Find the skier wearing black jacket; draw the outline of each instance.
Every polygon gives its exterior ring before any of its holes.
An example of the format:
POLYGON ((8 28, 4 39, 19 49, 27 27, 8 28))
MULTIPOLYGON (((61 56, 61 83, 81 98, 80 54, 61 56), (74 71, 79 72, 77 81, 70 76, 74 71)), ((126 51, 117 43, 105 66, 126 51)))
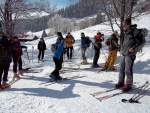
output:
POLYGON ((8 41, 7 36, 3 35, 1 39, 0 40, 0 89, 6 88, 4 87, 8 85, 7 83, 8 79, 8 73, 10 65, 10 64, 12 61, 12 49, 11 45, 8 41))
POLYGON ((38 56, 38 63, 40 60, 43 61, 44 55, 44 53, 46 49, 46 45, 43 38, 40 38, 40 40, 38 44, 39 55, 38 56))

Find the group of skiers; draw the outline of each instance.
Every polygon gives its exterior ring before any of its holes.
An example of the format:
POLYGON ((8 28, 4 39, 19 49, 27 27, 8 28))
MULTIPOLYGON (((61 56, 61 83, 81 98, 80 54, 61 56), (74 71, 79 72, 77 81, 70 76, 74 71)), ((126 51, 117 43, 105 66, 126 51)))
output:
MULTIPOLYGON (((139 34, 140 33, 136 26, 131 24, 131 20, 130 18, 126 18, 123 23, 124 33, 122 40, 120 40, 121 43, 119 47, 118 43, 117 32, 112 33, 110 37, 107 39, 105 43, 108 47, 109 52, 108 53, 108 57, 101 71, 105 71, 107 70, 111 71, 115 70, 114 64, 116 60, 118 51, 119 49, 121 55, 120 66, 118 81, 118 83, 114 87, 119 88, 123 87, 123 91, 125 92, 129 91, 132 87, 133 83, 133 67, 134 61, 136 57, 136 53, 142 48, 145 42, 143 39, 142 43, 136 42, 135 39, 139 34), (125 77, 126 75, 126 79, 125 81, 125 77)), ((19 74, 22 75, 22 62, 21 58, 22 52, 22 48, 28 48, 25 46, 21 46, 17 36, 14 36, 13 41, 9 41, 5 35, 3 35, 1 40, 5 40, 7 43, 8 54, 4 56, 0 57, 0 89, 2 86, 2 84, 7 84, 7 80, 8 72, 12 57, 13 59, 13 66, 14 78, 19 78, 19 76, 17 75, 19 74), (17 63, 19 64, 18 74, 17 74, 17 63), (2 75, 4 71, 3 80, 2 79, 2 75), (15 48, 17 44, 18 48, 15 48)), ((55 64, 55 68, 53 72, 49 75, 51 81, 58 80, 62 80, 62 78, 59 73, 59 72, 62 68, 63 62, 63 56, 66 52, 67 54, 68 60, 71 61, 72 57, 73 45, 75 42, 74 38, 69 31, 65 39, 63 36, 61 32, 57 32, 57 37, 58 37, 55 44, 55 49, 56 49, 53 55, 53 60, 55 64)), ((92 43, 94 47, 95 53, 93 60, 93 62, 92 67, 96 68, 99 67, 98 62, 99 57, 100 53, 100 49, 102 48, 102 43, 104 40, 104 36, 105 35, 100 32, 96 32, 98 33, 94 36, 94 41, 91 41, 88 36, 87 38, 83 32, 81 32, 81 48, 80 48, 83 61, 82 60, 81 64, 88 64, 88 62, 85 54, 87 49, 90 45, 92 43)), ((44 38, 41 38, 38 44, 39 53, 38 57, 38 61, 42 60, 43 62, 44 56, 44 52, 46 49, 46 45, 43 39, 44 38)))
POLYGON ((1 39, 0 40, 0 89, 2 89, 9 86, 8 82, 7 84, 8 78, 8 73, 10 66, 10 64, 13 60, 13 79, 20 79, 19 75, 23 75, 22 72, 22 61, 21 57, 22 53, 22 48, 26 48, 27 50, 27 47, 25 46, 21 46, 20 42, 19 41, 17 36, 14 36, 13 39, 8 39, 6 35, 2 35, 1 39), (18 66, 18 71, 17 69, 18 66))
MULTIPOLYGON (((108 46, 108 50, 109 50, 107 59, 101 71, 105 71, 107 70, 111 71, 115 70, 114 64, 117 58, 117 52, 120 51, 121 56, 119 73, 118 82, 115 86, 115 88, 123 88, 122 91, 125 92, 129 91, 132 87, 133 83, 133 65, 136 58, 136 53, 140 51, 145 43, 146 42, 145 38, 143 38, 142 39, 140 30, 136 28, 138 26, 136 25, 132 25, 131 22, 131 18, 126 18, 123 23, 124 35, 121 39, 120 41, 120 45, 118 44, 118 40, 117 36, 118 36, 117 32, 112 33, 110 37, 106 40, 105 44, 108 46), (126 81, 125 79, 126 76, 126 81), (140 40, 139 38, 140 36, 140 40)), ((91 41, 94 47, 95 53, 93 60, 93 64, 92 67, 99 67, 98 62, 99 57, 100 53, 100 49, 102 48, 102 41, 104 41, 104 34, 101 34, 99 31, 95 37, 94 35, 94 41, 92 41, 88 38, 90 37, 86 37, 84 33, 82 31, 81 36, 81 53, 83 61, 82 60, 81 64, 88 64, 87 59, 85 54, 87 49, 90 45, 91 41)), ((59 32, 57 33, 58 37, 56 43, 56 51, 53 56, 53 59, 55 63, 55 69, 49 76, 52 81, 55 80, 62 80, 62 78, 59 73, 59 69, 60 71, 62 67, 63 58, 63 54, 65 53, 65 48, 67 48, 67 44, 69 45, 71 42, 71 48, 73 47, 72 44, 73 44, 75 40, 69 41, 68 42, 63 38, 61 33, 59 32)), ((72 57, 72 50, 71 52, 71 56, 68 57, 68 59, 72 57)), ((146 32, 145 35, 146 37, 146 32)))

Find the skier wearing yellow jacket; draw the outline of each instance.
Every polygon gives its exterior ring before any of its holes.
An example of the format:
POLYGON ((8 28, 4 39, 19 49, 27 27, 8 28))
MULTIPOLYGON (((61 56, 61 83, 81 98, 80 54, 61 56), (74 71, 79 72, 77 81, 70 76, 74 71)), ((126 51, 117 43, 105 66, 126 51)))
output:
POLYGON ((74 37, 70 34, 70 33, 69 31, 65 39, 65 40, 67 44, 67 54, 68 60, 70 60, 71 62, 72 56, 73 44, 75 41, 74 37), (70 51, 70 52, 69 53, 69 51, 70 51))
POLYGON ((118 45, 118 39, 115 33, 113 33, 107 40, 105 43, 108 47, 109 45, 109 50, 108 57, 102 70, 102 71, 106 71, 107 70, 111 71, 115 70, 114 65, 115 62, 117 57, 118 45))

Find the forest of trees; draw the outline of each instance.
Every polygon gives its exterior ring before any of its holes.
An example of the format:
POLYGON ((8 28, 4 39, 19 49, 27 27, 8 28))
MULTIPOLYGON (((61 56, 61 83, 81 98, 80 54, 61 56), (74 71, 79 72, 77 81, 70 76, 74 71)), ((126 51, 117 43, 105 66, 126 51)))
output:
POLYGON ((40 11, 45 11, 47 12, 49 8, 48 9, 48 4, 43 0, 43 5, 39 2, 32 4, 27 4, 26 0, 5 0, 5 2, 0 3, 0 17, 4 26, 5 26, 7 33, 9 34, 13 33, 18 34, 23 34, 27 32, 28 31, 35 32, 43 30, 49 28, 51 28, 51 33, 54 33, 58 31, 58 30, 64 33, 86 28, 94 25, 99 24, 105 21, 109 21, 113 32, 113 23, 115 22, 121 30, 122 26, 121 24, 125 17, 133 17, 133 12, 135 12, 137 17, 139 15, 143 12, 148 11, 149 11, 150 7, 150 1, 148 0, 129 0, 131 1, 123 0, 76 0, 79 1, 75 4, 59 10, 58 12, 51 10, 49 10, 50 11, 50 15, 46 16, 36 17, 30 17, 30 12, 40 11), (18 4, 22 7, 22 9, 16 8, 18 7, 17 3, 18 4), (81 19, 83 19, 79 22, 75 20, 81 19), (12 15, 16 17, 13 20, 12 15), (89 16, 93 16, 92 18, 88 18, 89 16), (120 23, 117 23, 118 18, 120 23), (21 18, 24 17, 26 18, 21 18))

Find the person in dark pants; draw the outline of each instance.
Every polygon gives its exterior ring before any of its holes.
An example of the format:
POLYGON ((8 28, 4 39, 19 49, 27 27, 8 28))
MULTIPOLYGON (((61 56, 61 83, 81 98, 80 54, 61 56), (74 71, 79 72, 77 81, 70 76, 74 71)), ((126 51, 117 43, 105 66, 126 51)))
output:
POLYGON ((100 53, 100 50, 102 46, 101 42, 105 39, 103 39, 104 34, 101 34, 99 31, 95 37, 94 35, 94 40, 96 41, 93 42, 95 53, 93 61, 93 63, 92 67, 97 68, 95 67, 99 67, 98 63, 97 65, 99 57, 100 53))
POLYGON ((58 44, 56 51, 53 56, 53 60, 55 64, 55 68, 53 72, 52 72, 50 76, 49 76, 51 81, 60 80, 62 80, 62 78, 59 73, 59 69, 60 71, 62 67, 62 61, 61 56, 62 58, 65 48, 64 50, 65 46, 65 41, 66 40, 62 39, 60 44, 58 44))
POLYGON ((68 60, 70 60, 71 62, 72 56, 73 44, 75 41, 74 37, 70 34, 70 33, 69 31, 65 39, 65 40, 67 44, 67 54, 68 60))
POLYGON ((22 48, 26 48, 27 50, 27 46, 21 46, 20 42, 19 41, 17 36, 14 36, 13 39, 13 41, 11 42, 13 46, 12 54, 13 58, 13 67, 14 77, 12 78, 16 79, 15 78, 19 79, 20 77, 17 75, 24 75, 22 73, 22 58, 21 57, 23 53, 22 52, 22 48), (18 70, 18 74, 17 73, 17 66, 19 66, 18 70))
POLYGON ((139 41, 136 41, 135 38, 137 39, 138 36, 140 32, 136 27, 138 26, 136 25, 131 25, 131 18, 126 18, 123 23, 124 32, 124 36, 122 38, 120 48, 121 46, 120 51, 121 55, 120 66, 118 83, 114 86, 117 88, 119 88, 123 87, 122 91, 125 92, 130 91, 128 90, 132 89, 133 81, 133 68, 134 62, 136 58, 136 53, 140 50, 141 50, 146 41, 144 39, 143 42, 139 43, 139 41), (126 81, 125 79, 126 76, 126 81))
POLYGON ((10 85, 8 83, 7 85, 8 77, 8 73, 10 65, 10 64, 12 61, 12 49, 11 45, 8 41, 7 36, 3 35, 1 39, 0 40, 0 89, 2 89, 10 85))
POLYGON ((46 45, 43 38, 40 38, 40 40, 38 44, 38 48, 39 52, 38 57, 38 63, 40 60, 43 61, 44 55, 44 53, 46 49, 46 45))

